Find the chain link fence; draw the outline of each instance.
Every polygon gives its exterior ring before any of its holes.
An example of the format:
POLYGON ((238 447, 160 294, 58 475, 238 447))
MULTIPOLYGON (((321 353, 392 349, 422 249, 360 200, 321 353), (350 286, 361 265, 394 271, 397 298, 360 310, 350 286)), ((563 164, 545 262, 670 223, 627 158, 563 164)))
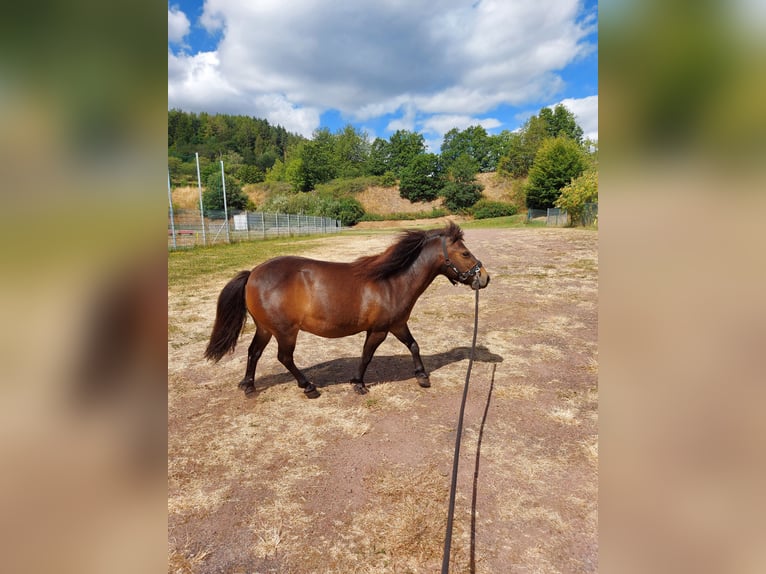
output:
POLYGON ((589 226, 593 225, 596 223, 598 215, 598 203, 585 203, 583 211, 582 216, 582 225, 589 226))
MULTIPOLYGON (((535 220, 545 220, 546 226, 554 226, 558 227, 570 225, 570 218, 566 210, 558 208, 534 209, 529 208, 527 212, 527 222, 535 220)), ((597 218, 598 212, 598 203, 585 203, 581 217, 580 225, 589 226, 594 224, 597 218)))
POLYGON ((206 211, 203 218, 199 210, 172 210, 168 209, 168 249, 176 249, 232 242, 256 240, 272 237, 330 233, 336 233, 342 229, 341 222, 331 218, 298 214, 290 214, 238 211, 229 212, 227 220, 223 211, 206 211))

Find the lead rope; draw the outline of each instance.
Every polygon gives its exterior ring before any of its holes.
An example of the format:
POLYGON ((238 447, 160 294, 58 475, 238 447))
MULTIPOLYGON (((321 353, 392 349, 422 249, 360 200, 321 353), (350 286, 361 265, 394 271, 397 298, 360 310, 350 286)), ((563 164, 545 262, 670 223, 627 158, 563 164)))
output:
POLYGON ((474 330, 470 355, 459 414, 451 483, 443 558, 441 573, 448 574, 449 570, 450 553, 453 524, 455 499, 460 447, 465 406, 467 397, 468 386, 474 358, 477 337, 478 321, 479 290, 475 289, 475 296, 474 330))

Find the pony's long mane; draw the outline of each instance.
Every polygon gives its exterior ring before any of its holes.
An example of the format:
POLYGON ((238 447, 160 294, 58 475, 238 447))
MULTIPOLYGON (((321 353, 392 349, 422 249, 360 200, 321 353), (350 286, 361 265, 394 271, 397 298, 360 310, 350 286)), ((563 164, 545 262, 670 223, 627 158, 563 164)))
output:
POLYGON ((446 228, 426 231, 420 230, 407 230, 402 232, 397 242, 393 244, 380 254, 361 257, 352 263, 358 275, 368 279, 379 280, 388 279, 401 273, 410 268, 420 255, 425 245, 431 238, 444 236, 454 242, 463 239, 463 233, 459 226, 450 221, 446 228))

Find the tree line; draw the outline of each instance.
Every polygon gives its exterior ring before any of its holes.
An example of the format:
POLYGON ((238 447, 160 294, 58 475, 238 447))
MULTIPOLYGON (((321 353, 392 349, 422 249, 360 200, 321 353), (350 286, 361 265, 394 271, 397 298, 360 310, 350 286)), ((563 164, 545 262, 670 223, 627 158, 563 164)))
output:
POLYGON ((583 141, 583 131, 568 108, 558 105, 553 108, 543 108, 515 132, 505 130, 496 135, 488 134, 482 126, 471 126, 463 130, 455 128, 446 133, 439 155, 428 152, 422 133, 399 129, 387 139, 376 138, 371 142, 366 133, 348 125, 334 132, 325 127, 315 130, 311 139, 290 132, 263 119, 222 114, 192 113, 176 110, 168 111, 168 159, 172 183, 177 186, 197 184, 195 153, 199 153, 203 186, 220 189, 220 159, 225 162, 227 195, 247 183, 278 182, 289 185, 294 193, 311 191, 334 180, 373 177, 383 185, 398 185, 401 196, 412 201, 429 201, 443 196, 446 207, 455 212, 468 210, 480 199, 482 188, 475 177, 478 172, 494 172, 517 179, 525 178, 526 207, 542 209, 553 206, 566 188, 585 173, 594 171, 597 159, 594 142, 583 141))

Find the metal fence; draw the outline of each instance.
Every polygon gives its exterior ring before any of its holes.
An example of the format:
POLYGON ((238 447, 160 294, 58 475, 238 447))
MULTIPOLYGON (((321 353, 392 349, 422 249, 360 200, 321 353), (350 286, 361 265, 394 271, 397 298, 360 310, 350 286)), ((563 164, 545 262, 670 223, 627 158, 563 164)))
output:
POLYGON ((203 218, 198 210, 172 210, 168 209, 168 249, 174 249, 222 243, 263 239, 271 237, 329 233, 341 231, 341 221, 334 219, 308 215, 237 211, 229 212, 226 220, 223 211, 206 211, 203 218))
MULTIPOLYGON (((566 210, 558 208, 548 208, 544 210, 530 208, 527 212, 527 222, 537 219, 545 218, 546 226, 565 226, 570 225, 570 218, 566 210)), ((585 226, 594 224, 598 214, 598 203, 585 203, 580 222, 575 222, 585 226)))
POLYGON ((569 218, 566 211, 558 208, 536 209, 529 208, 527 212, 527 222, 537 219, 538 220, 544 219, 547 226, 564 226, 569 224, 569 218))
POLYGON ((557 227, 569 225, 570 221, 569 216, 566 210, 558 208, 548 208, 546 216, 546 226, 552 226, 557 227))
POLYGON ((585 203, 583 211, 581 224, 587 226, 594 225, 597 219, 598 215, 598 203, 585 203))

